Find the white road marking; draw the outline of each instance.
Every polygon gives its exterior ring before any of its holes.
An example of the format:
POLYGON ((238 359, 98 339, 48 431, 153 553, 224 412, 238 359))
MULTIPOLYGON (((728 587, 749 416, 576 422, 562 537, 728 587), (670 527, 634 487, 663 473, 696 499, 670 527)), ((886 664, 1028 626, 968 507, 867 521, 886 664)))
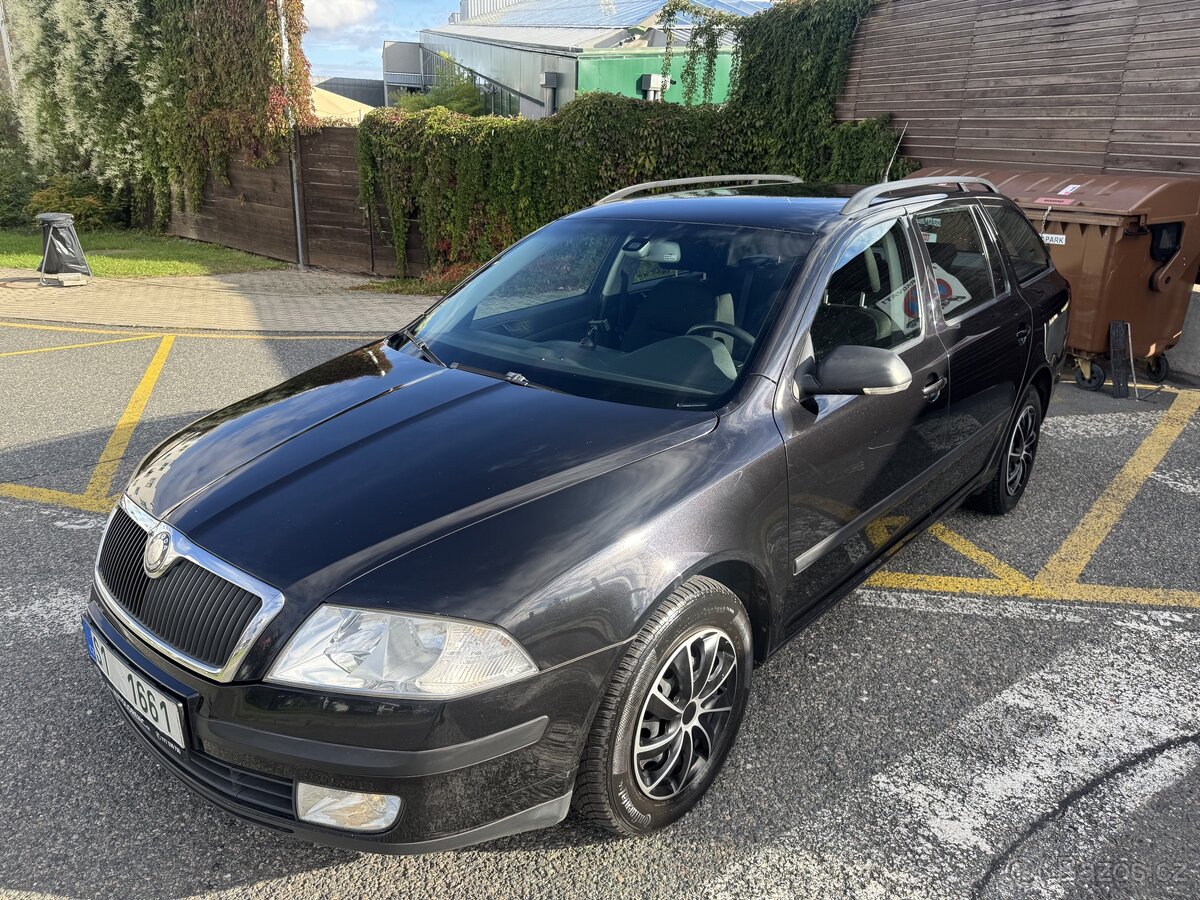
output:
POLYGON ((1106 413, 1093 415, 1052 415, 1044 421, 1042 428, 1043 434, 1076 438, 1099 438, 1133 435, 1150 432, 1162 416, 1162 410, 1148 409, 1143 411, 1133 412, 1106 413))
POLYGON ((106 517, 93 515, 82 514, 78 515, 74 515, 66 519, 54 520, 53 526, 67 530, 92 530, 102 527, 106 521, 106 517))
MULTIPOLYGON (((1080 859, 1079 850, 1100 846, 1111 837, 1112 828, 1124 818, 1147 806, 1157 795, 1189 778, 1200 763, 1200 747, 1189 744, 1170 749, 1115 777, 1078 801, 1061 820, 1047 827, 1045 831, 1032 837, 1012 864, 1002 867, 993 881, 988 896, 1015 896, 1059 900, 1068 896, 1070 888, 1081 880, 1094 881, 1115 876, 1104 866, 1091 867, 1086 858, 1080 859)), ((1111 887, 1117 889, 1123 886, 1114 882, 1111 887)), ((1127 869, 1130 861, 1123 859, 1127 869)))
POLYGON ((19 630, 23 638, 32 635, 46 637, 79 630, 81 616, 89 600, 89 593, 59 588, 45 588, 25 591, 6 588, 0 595, 0 620, 4 623, 3 632, 10 635, 19 630))
MULTIPOLYGON (((971 711, 939 736, 776 837, 707 886, 706 896, 772 896, 770 884, 788 884, 791 896, 826 896, 839 892, 852 897, 898 896, 963 897, 996 857, 1065 796, 1148 747, 1200 731, 1200 695, 1191 688, 1200 659, 1200 635, 1191 616, 1157 618, 1120 611, 1109 622, 1123 627, 1088 630, 1088 637, 971 711)), ((900 592, 860 591, 854 602, 861 606, 976 615, 1011 615, 1070 624, 1094 617, 1083 609, 1065 605, 1047 612, 1034 606, 987 599, 926 597, 900 592)))
POLYGON ((1190 469, 1171 469, 1167 470, 1157 470, 1151 473, 1149 477, 1153 480, 1186 495, 1195 496, 1200 496, 1200 473, 1190 469))

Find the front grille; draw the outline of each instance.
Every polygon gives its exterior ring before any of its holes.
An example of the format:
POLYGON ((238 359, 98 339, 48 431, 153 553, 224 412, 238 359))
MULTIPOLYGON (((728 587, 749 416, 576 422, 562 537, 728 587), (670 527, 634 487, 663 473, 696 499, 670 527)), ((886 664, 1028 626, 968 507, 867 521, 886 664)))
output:
POLYGON ((189 750, 185 755, 178 755, 164 749, 148 734, 147 727, 128 710, 124 701, 118 698, 118 706, 149 747, 167 766, 182 770, 188 777, 240 805, 287 819, 294 819, 293 780, 233 766, 197 750, 189 750))
POLYGON ((147 534, 124 509, 118 508, 105 535, 98 562, 99 576, 115 601, 133 618, 158 638, 193 659, 215 668, 223 667, 249 623, 261 606, 260 597, 181 557, 160 578, 152 579, 143 572, 142 557, 147 534))

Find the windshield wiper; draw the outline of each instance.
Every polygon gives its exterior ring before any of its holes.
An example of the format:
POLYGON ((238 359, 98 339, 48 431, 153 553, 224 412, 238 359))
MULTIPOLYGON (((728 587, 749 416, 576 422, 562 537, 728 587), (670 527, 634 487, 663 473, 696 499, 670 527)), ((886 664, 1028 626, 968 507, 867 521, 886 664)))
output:
POLYGON ((476 374, 524 387, 528 387, 558 393, 566 393, 566 392, 532 381, 522 374, 514 371, 503 373, 482 368, 464 365, 458 362, 450 364, 451 368, 476 374))
POLYGON ((427 361, 431 362, 445 368, 451 367, 441 359, 430 348, 424 340, 414 334, 414 333, 406 327, 399 330, 398 333, 409 341, 427 361))

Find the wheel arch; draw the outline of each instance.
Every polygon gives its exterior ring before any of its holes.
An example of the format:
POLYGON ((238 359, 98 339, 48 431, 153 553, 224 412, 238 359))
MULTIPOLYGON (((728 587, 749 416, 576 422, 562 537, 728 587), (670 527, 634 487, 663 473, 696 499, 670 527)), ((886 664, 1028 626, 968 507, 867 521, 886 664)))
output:
POLYGON ((750 620, 753 639, 753 655, 756 666, 764 661, 770 653, 773 617, 773 606, 770 591, 765 577, 753 564, 741 559, 727 559, 703 563, 680 581, 697 576, 704 576, 716 581, 734 593, 742 603, 750 620))
POLYGON ((1054 386, 1052 373, 1048 367, 1042 366, 1034 374, 1030 383, 1038 392, 1042 407, 1043 418, 1048 410, 1054 386))

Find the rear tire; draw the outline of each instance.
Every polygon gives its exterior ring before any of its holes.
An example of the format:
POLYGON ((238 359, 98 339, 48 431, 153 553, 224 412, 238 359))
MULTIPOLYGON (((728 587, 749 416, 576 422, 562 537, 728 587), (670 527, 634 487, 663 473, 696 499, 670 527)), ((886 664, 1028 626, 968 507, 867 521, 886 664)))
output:
POLYGON ((732 746, 748 700, 753 657, 750 622, 736 594, 712 579, 696 576, 669 594, 630 644, 601 701, 577 776, 572 806, 588 822, 625 836, 645 835, 661 829, 685 814, 699 801, 717 775, 732 746))
POLYGON ((996 470, 989 484, 979 493, 971 497, 966 505, 985 514, 1002 515, 1012 510, 1019 502, 1029 482, 1034 464, 1043 416, 1041 400, 1036 388, 1031 386, 1024 395, 1015 418, 1007 431, 996 470))

